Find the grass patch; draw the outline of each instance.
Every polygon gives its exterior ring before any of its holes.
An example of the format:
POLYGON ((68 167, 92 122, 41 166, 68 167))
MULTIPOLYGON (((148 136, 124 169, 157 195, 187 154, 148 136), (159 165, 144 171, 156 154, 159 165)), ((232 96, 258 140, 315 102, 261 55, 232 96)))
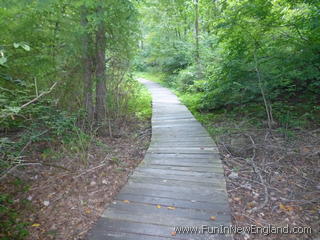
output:
POLYGON ((151 118, 152 114, 152 97, 146 87, 138 82, 135 86, 134 97, 130 98, 128 102, 129 110, 130 113, 134 113, 136 117, 140 120, 146 120, 151 118))

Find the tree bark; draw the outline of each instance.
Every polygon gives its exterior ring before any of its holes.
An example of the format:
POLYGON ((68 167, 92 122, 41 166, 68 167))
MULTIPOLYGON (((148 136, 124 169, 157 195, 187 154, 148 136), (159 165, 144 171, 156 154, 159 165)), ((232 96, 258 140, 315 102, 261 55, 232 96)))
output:
POLYGON ((87 18, 87 8, 83 7, 81 15, 81 23, 83 27, 85 30, 82 39, 82 51, 83 51, 82 55, 83 77, 84 88, 83 91, 83 104, 85 111, 85 124, 83 124, 87 127, 92 125, 94 118, 93 101, 92 96, 93 98, 92 89, 93 85, 92 66, 92 60, 90 46, 90 35, 87 30, 88 23, 87 18))
MULTIPOLYGON (((102 20, 98 25, 96 32, 96 110, 96 122, 100 129, 100 134, 104 134, 103 126, 105 122, 106 114, 106 65, 105 59, 106 45, 105 28, 104 23, 102 20)), ((102 8, 98 8, 98 15, 102 14, 102 8)))
POLYGON ((199 65, 199 57, 200 59, 199 50, 199 0, 195 0, 195 30, 196 46, 196 60, 195 58, 197 65, 199 65))

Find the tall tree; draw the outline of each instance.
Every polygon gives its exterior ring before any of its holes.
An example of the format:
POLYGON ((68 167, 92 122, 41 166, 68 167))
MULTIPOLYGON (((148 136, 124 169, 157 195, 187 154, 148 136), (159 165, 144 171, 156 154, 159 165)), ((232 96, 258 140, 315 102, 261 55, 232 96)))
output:
MULTIPOLYGON (((96 47, 95 51, 96 63, 96 109, 96 123, 101 127, 105 121, 106 115, 106 62, 105 58, 106 50, 106 36, 105 23, 103 18, 104 10, 102 6, 97 6, 98 25, 95 33, 96 47)), ((103 133, 103 129, 100 129, 100 132, 103 133)))
POLYGON ((90 34, 88 30, 88 9, 84 6, 82 6, 81 19, 81 23, 83 28, 82 45, 82 58, 83 80, 84 84, 83 93, 83 104, 85 111, 85 126, 87 127, 93 124, 94 118, 93 95, 93 77, 92 73, 93 73, 92 69, 93 65, 92 60, 92 55, 90 45, 92 45, 91 43, 90 34))
POLYGON ((195 39, 196 43, 195 56, 195 60, 198 66, 199 66, 199 60, 200 56, 199 49, 199 0, 195 0, 195 39))

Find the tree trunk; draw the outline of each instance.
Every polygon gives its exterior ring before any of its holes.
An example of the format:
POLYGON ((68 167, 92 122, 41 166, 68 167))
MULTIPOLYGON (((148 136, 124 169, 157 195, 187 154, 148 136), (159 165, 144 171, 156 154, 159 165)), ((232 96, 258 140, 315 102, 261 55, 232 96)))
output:
MULTIPOLYGON (((106 70, 105 54, 106 48, 106 44, 105 29, 104 22, 100 22, 96 31, 96 122, 99 127, 100 127, 100 131, 99 129, 100 134, 104 134, 105 132, 103 128, 102 128, 105 122, 106 114, 106 74, 105 76, 106 70)), ((98 12, 102 12, 102 8, 98 8, 98 12)))
POLYGON ((260 72, 258 64, 258 60, 257 59, 256 54, 254 51, 254 56, 255 70, 257 74, 259 88, 260 88, 261 93, 265 107, 266 112, 268 121, 268 128, 271 129, 274 122, 272 113, 272 109, 271 104, 268 103, 264 89, 260 72))
POLYGON ((90 42, 90 35, 86 29, 88 24, 87 17, 87 10, 83 7, 81 15, 81 23, 82 25, 85 29, 85 31, 82 38, 82 49, 83 53, 82 54, 83 76, 84 89, 83 90, 83 104, 85 111, 85 118, 84 125, 87 127, 92 125, 94 118, 93 103, 92 96, 93 98, 92 89, 93 85, 92 78, 92 63, 91 59, 90 42))
POLYGON ((196 60, 195 58, 197 65, 199 65, 199 57, 200 59, 199 50, 199 0, 195 0, 195 30, 196 46, 196 60))

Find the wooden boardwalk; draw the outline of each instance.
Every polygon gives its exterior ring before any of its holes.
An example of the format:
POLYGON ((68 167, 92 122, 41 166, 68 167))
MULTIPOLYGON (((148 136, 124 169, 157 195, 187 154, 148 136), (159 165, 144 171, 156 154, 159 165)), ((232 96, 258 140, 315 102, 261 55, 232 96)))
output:
POLYGON ((174 232, 174 227, 183 226, 189 226, 193 227, 231 225, 231 220, 222 166, 218 153, 217 147, 207 132, 172 92, 156 83, 141 79, 140 80, 150 91, 153 97, 152 136, 151 144, 143 161, 135 171, 127 183, 118 194, 115 201, 107 208, 92 230, 88 234, 87 239, 94 240, 149 240, 172 239, 232 239, 232 236, 213 234, 181 234, 174 232))

